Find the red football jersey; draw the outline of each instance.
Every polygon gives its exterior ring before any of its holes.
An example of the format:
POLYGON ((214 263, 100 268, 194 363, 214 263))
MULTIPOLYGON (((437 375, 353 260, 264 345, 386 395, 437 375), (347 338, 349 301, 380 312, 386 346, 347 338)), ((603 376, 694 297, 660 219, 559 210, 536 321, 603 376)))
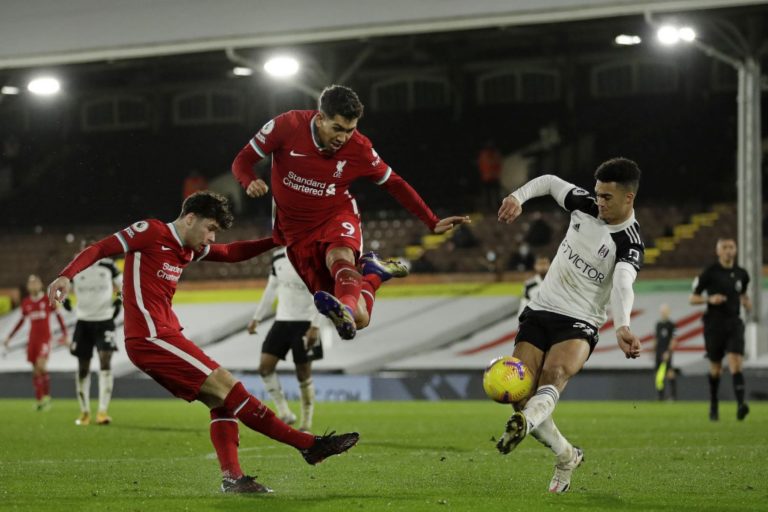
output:
POLYGON ((377 154, 368 138, 356 131, 343 147, 333 154, 323 152, 316 142, 314 121, 317 111, 289 111, 266 123, 250 142, 251 147, 263 158, 272 154, 271 188, 276 205, 274 234, 278 243, 291 244, 319 226, 338 213, 345 210, 358 213, 354 199, 348 190, 351 183, 360 178, 366 178, 380 185, 385 183, 392 173, 391 169, 377 154))
POLYGON ((171 306, 178 282, 183 270, 193 259, 206 256, 204 251, 202 255, 196 255, 193 250, 184 246, 172 223, 167 223, 154 219, 137 222, 115 234, 126 254, 123 287, 125 337, 155 338, 180 331, 181 326, 171 306))
MULTIPOLYGON (((13 332, 14 334, 26 318, 30 321, 29 342, 33 343, 50 341, 51 336, 50 323, 50 315, 55 312, 55 308, 51 307, 45 294, 41 294, 41 298, 35 299, 29 296, 24 298, 21 303, 22 318, 13 332)), ((66 334, 66 331, 62 334, 66 334)))

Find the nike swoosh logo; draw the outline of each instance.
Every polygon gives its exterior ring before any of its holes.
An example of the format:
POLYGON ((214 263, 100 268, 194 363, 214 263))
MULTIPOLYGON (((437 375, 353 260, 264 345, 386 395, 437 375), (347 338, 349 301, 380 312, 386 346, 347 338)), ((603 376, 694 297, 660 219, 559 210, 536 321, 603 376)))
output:
POLYGON ((172 249, 163 245, 161 245, 161 250, 166 251, 168 251, 172 250, 172 249))
POLYGON ((291 156, 298 157, 303 157, 308 155, 297 153, 295 151, 291 150, 290 153, 291 156))

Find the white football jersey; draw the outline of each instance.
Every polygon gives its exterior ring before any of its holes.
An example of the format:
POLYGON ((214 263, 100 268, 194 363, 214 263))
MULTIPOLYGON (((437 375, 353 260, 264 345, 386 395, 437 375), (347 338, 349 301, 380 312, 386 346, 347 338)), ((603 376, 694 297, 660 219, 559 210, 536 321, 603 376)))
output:
POLYGON ((572 185, 560 204, 571 213, 570 225, 547 274, 539 287, 538 294, 527 304, 531 309, 549 311, 585 321, 598 328, 608 319, 606 309, 610 299, 614 269, 617 262, 627 262, 638 272, 642 264, 644 249, 634 211, 628 220, 618 225, 610 225, 597 218, 598 210, 594 199, 588 191, 572 185))
POLYGON ((317 312, 312 295, 286 256, 284 247, 274 251, 272 262, 272 270, 265 290, 254 317, 257 321, 262 321, 271 311, 273 302, 277 296, 277 308, 275 317, 276 321, 311 321, 317 312))
POLYGON ((122 289, 122 275, 112 259, 104 258, 76 275, 73 280, 73 290, 77 298, 76 307, 77 319, 87 321, 100 321, 112 319, 114 313, 113 300, 113 288, 122 289))

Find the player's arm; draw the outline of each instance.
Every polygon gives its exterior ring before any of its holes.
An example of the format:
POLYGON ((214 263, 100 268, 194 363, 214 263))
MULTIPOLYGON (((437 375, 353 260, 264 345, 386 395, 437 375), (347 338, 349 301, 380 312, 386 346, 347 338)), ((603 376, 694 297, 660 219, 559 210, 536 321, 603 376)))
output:
POLYGON ((253 169, 255 165, 264 157, 255 150, 253 140, 242 148, 235 158, 232 165, 232 172, 237 180, 245 190, 248 197, 260 197, 266 194, 270 190, 265 181, 256 175, 253 169))
MULTIPOLYGON (((498 219, 500 222, 511 223, 522 213, 522 205, 530 199, 546 195, 551 195, 558 203, 562 207, 568 209, 565 204, 566 198, 569 192, 577 187, 570 183, 565 181, 554 175, 546 174, 529 181, 506 197, 504 199, 498 213, 498 219)), ((583 196, 588 197, 586 190, 583 196)))
POLYGON ((722 294, 711 294, 705 293, 709 283, 709 273, 705 270, 702 274, 695 279, 693 283, 693 291, 689 298, 689 303, 692 305, 702 305, 706 304, 717 305, 721 304, 727 300, 726 296, 722 294))
POLYGON ((267 283, 255 312, 247 327, 249 334, 255 334, 258 326, 271 312, 275 299, 279 282, 278 278, 274 273, 274 266, 272 272, 270 274, 267 283))
POLYGON ((614 270, 613 280, 610 298, 613 318, 618 344, 627 358, 637 358, 640 354, 641 345, 638 337, 630 331, 630 321, 634 298, 633 284, 637 275, 637 271, 631 264, 624 262, 618 262, 614 270))
POLYGON ((325 317, 318 312, 313 306, 310 312, 311 316, 310 325, 303 338, 305 349, 312 347, 320 341, 320 325, 325 317))
POLYGON ((103 258, 126 252, 127 249, 118 238, 119 232, 93 244, 87 247, 82 251, 59 273, 59 277, 50 284, 48 288, 48 294, 49 302, 53 307, 58 301, 62 301, 67 296, 72 278, 80 272, 84 270, 103 258))
POLYGON ((16 334, 23 324, 26 318, 26 316, 22 309, 22 315, 14 327, 11 331, 5 338, 3 342, 4 350, 7 351, 10 341, 13 337, 16 334))
POLYGON ((54 305, 54 310, 53 312, 55 315, 61 331, 61 336, 59 340, 59 344, 63 345, 67 345, 69 342, 69 337, 67 328, 63 317, 57 308, 54 305))
POLYGON ((247 260, 257 256, 276 247, 277 245, 270 236, 262 239, 245 241, 239 241, 226 244, 212 244, 205 246, 201 253, 196 259, 199 261, 205 259, 206 261, 227 262, 233 263, 247 260))
POLYGON ((438 234, 444 233, 461 224, 470 223, 469 217, 465 216, 452 216, 441 219, 436 216, 413 187, 409 184, 401 177, 389 168, 388 168, 384 176, 376 182, 401 204, 407 210, 422 221, 431 231, 438 234))

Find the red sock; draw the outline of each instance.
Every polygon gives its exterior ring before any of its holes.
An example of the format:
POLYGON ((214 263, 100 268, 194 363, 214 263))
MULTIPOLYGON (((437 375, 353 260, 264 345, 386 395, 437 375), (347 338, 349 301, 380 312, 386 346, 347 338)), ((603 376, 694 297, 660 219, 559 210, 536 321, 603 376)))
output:
POLYGON ((43 396, 49 396, 50 394, 50 376, 47 372, 41 376, 42 384, 42 390, 43 396))
POLYGON ((41 376, 33 374, 33 384, 35 395, 36 400, 40 401, 43 397, 43 393, 41 376))
POLYGON ((219 407, 211 410, 210 436, 218 458, 223 476, 235 479, 242 477, 243 473, 240 467, 238 457, 239 436, 238 429, 238 422, 225 407, 219 407))
POLYGON ((273 439, 298 449, 305 449, 310 447, 316 442, 313 435, 301 432, 292 428, 277 418, 273 412, 256 398, 247 392, 242 383, 238 382, 229 393, 225 400, 225 406, 231 413, 248 427, 273 439))
POLYGON ((382 282, 380 277, 375 274, 370 274, 363 277, 363 280, 361 294, 364 299, 369 317, 370 318, 372 314, 373 304, 374 306, 376 292, 381 285, 382 282))
POLYGON ((362 277, 353 264, 345 261, 336 261, 331 268, 331 274, 335 281, 334 294, 343 304, 350 308, 352 312, 356 311, 361 292, 362 282, 362 277))

